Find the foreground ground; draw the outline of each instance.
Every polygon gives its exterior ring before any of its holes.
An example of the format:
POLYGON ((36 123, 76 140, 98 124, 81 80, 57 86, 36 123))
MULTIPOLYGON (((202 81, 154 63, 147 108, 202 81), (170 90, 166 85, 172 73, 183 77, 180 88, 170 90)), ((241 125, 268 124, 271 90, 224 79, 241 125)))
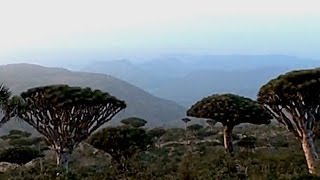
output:
MULTIPOLYGON (((235 152, 234 156, 226 155, 222 145, 222 129, 218 127, 211 130, 210 128, 203 128, 199 130, 189 131, 186 135, 184 129, 167 129, 166 132, 155 145, 148 150, 137 155, 127 161, 127 169, 120 172, 112 162, 111 157, 104 153, 95 149, 86 143, 83 143, 73 154, 69 174, 64 174, 55 167, 52 157, 52 153, 44 148, 45 157, 36 159, 33 163, 27 165, 23 165, 0 174, 0 179, 111 179, 194 179, 250 179, 254 180, 263 179, 312 179, 307 174, 307 168, 305 164, 305 160, 299 143, 285 129, 275 126, 243 126, 234 130, 234 136, 235 152)), ((318 139, 315 144, 320 147, 318 139)), ((1 144, 6 145, 5 140, 1 144)))

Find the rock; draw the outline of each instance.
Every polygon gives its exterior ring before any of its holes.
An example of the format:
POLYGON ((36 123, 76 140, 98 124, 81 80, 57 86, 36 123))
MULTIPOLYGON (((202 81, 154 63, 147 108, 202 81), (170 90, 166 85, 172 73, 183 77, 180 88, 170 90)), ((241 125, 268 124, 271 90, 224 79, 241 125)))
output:
POLYGON ((218 135, 224 135, 224 133, 222 132, 218 132, 217 136, 218 135))
POLYGON ((235 135, 239 137, 239 139, 242 139, 248 136, 245 134, 244 134, 239 133, 235 135))
POLYGON ((97 155, 100 151, 98 149, 94 149, 93 151, 93 155, 97 155))
POLYGON ((20 165, 12 163, 4 162, 0 162, 0 172, 3 173, 11 169, 15 169, 20 167, 20 165))
POLYGON ((24 165, 26 167, 34 167, 38 165, 40 165, 40 163, 42 163, 44 161, 43 158, 35 158, 37 159, 33 159, 33 160, 29 162, 24 165))

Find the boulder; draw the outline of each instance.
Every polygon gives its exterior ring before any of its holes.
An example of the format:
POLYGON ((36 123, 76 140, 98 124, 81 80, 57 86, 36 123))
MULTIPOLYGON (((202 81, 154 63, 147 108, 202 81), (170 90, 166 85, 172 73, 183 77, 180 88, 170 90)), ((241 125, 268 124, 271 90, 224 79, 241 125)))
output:
POLYGON ((0 173, 3 173, 9 170, 19 168, 20 166, 20 165, 12 163, 4 162, 0 162, 0 173))
POLYGON ((35 158, 37 159, 33 159, 33 160, 29 162, 24 165, 26 167, 35 167, 41 165, 44 160, 43 158, 35 158))

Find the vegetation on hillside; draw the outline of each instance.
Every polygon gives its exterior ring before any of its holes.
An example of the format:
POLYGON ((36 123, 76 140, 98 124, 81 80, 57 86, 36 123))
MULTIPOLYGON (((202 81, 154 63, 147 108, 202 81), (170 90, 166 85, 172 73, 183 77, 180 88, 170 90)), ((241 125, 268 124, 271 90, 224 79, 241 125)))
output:
MULTIPOLYGON (((248 137, 257 137, 254 143, 255 147, 249 146, 252 142, 249 142, 247 147, 243 147, 238 140, 233 141, 235 152, 233 156, 226 154, 224 150, 222 139, 222 127, 215 127, 211 134, 205 137, 205 141, 195 138, 188 144, 184 144, 185 140, 181 140, 180 137, 184 137, 182 128, 182 134, 172 134, 172 129, 167 129, 163 136, 170 136, 173 141, 163 141, 160 147, 155 146, 145 149, 141 149, 131 143, 130 147, 136 154, 125 160, 126 166, 125 170, 118 168, 118 163, 111 160, 107 154, 93 148, 85 142, 79 147, 75 149, 75 153, 71 155, 69 172, 67 173, 55 166, 55 161, 53 155, 47 155, 42 161, 42 163, 35 163, 31 165, 23 165, 14 169, 8 170, 0 175, 0 179, 78 179, 144 179, 236 179, 312 179, 320 179, 315 176, 310 176, 305 163, 305 159, 298 142, 294 140, 294 137, 284 129, 274 125, 263 125, 258 127, 250 125, 245 127, 236 127, 233 132, 240 139, 244 140, 248 137)), ((198 130, 203 131, 212 132, 209 127, 198 130)), ((320 147, 319 140, 316 140, 316 146, 320 147)), ((116 129, 129 127, 109 127, 116 129)))

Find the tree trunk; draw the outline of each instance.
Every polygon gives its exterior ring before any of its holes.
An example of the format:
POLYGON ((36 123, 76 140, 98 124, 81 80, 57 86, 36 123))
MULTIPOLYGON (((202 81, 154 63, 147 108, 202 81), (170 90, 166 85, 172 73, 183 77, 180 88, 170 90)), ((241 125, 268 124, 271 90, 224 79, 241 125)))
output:
POLYGON ((316 174, 316 169, 315 164, 316 166, 315 161, 316 161, 318 157, 317 153, 315 149, 314 143, 313 142, 312 133, 311 131, 308 133, 303 134, 302 143, 302 148, 304 152, 306 160, 308 167, 309 173, 312 174, 316 174))
POLYGON ((185 126, 185 139, 188 145, 189 138, 188 140, 188 125, 186 121, 185 126))
POLYGON ((233 144, 232 133, 233 127, 229 126, 225 126, 224 129, 224 145, 226 152, 232 154, 233 152, 233 144))
POLYGON ((71 155, 71 151, 67 150, 69 151, 63 150, 56 150, 56 162, 57 166, 62 167, 68 172, 70 155, 71 155))

